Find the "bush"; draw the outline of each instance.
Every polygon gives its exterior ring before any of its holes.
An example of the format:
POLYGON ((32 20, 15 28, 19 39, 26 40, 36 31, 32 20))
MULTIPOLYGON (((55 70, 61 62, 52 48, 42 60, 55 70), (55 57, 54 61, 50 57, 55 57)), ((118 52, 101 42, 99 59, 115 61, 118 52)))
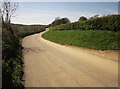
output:
POLYGON ((105 30, 112 31, 117 32, 115 31, 120 31, 120 15, 110 15, 112 16, 101 17, 93 19, 91 19, 84 21, 80 21, 72 23, 62 24, 51 28, 54 30, 62 30, 60 29, 65 30, 69 30, 67 29, 72 30, 90 30, 90 29, 94 30, 98 29, 96 30, 105 30))
POLYGON ((23 74, 22 69, 22 47, 20 46, 19 39, 13 35, 10 31, 4 28, 1 30, 3 30, 2 33, 2 46, 3 44, 2 49, 2 78, 3 76, 2 81, 2 86, 5 87, 23 87, 22 80, 22 78, 21 80, 23 74))
POLYGON ((63 18, 59 19, 55 19, 48 27, 53 26, 51 27, 56 26, 62 24, 70 23, 70 20, 67 18, 63 18))
POLYGON ((22 25, 12 24, 10 28, 15 34, 12 34, 10 30, 8 30, 5 28, 2 29, 2 78, 3 76, 2 81, 2 87, 23 87, 21 88, 25 87, 23 85, 22 77, 23 73, 23 68, 22 70, 23 65, 22 58, 22 49, 20 41, 21 38, 31 34, 35 34, 34 33, 43 31, 45 28, 45 26, 33 25, 22 25))

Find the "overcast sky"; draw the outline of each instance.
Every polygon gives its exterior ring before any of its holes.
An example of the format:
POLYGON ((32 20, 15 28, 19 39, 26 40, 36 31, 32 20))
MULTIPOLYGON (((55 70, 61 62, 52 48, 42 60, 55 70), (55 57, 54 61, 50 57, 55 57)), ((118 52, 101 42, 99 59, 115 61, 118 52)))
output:
MULTIPOLYGON (((101 15, 114 14, 118 14, 118 3, 116 2, 20 2, 19 4, 19 8, 15 14, 15 16, 16 17, 12 18, 12 22, 14 23, 23 24, 48 24, 52 22, 56 17, 68 17, 72 22, 77 21, 80 16, 84 16, 88 18, 97 14, 101 15)), ((111 0, 107 0, 109 1, 111 0)))

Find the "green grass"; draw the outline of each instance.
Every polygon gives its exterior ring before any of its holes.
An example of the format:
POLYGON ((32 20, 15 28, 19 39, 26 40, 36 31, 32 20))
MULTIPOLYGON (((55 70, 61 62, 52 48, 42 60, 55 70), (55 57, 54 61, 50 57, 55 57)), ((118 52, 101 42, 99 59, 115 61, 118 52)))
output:
POLYGON ((42 35, 43 37, 44 38, 51 41, 61 44, 66 45, 70 45, 82 47, 94 49, 107 50, 114 50, 118 49, 118 35, 120 32, 105 31, 99 30, 86 30, 82 31, 78 30, 70 30, 58 31, 54 31, 50 29, 51 30, 42 35))

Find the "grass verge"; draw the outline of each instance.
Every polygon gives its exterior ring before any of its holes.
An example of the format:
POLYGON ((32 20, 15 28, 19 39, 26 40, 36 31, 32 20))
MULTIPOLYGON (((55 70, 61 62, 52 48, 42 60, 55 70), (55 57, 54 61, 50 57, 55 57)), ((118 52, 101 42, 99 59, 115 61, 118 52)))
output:
POLYGON ((42 37, 46 39, 54 42, 57 43, 65 45, 69 45, 83 47, 92 49, 103 50, 117 50, 118 48, 118 37, 120 33, 120 32, 105 31, 99 30, 83 30, 85 31, 79 30, 72 30, 56 31, 58 30, 54 31, 50 29, 51 30, 47 32, 42 35, 42 37))

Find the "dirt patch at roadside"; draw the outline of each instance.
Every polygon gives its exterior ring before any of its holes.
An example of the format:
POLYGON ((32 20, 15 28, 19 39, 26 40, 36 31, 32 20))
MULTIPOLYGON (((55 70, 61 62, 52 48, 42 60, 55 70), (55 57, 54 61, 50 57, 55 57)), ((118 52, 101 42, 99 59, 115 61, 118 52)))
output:
POLYGON ((120 52, 119 50, 97 50, 85 48, 73 46, 64 45, 67 47, 69 47, 74 48, 78 50, 82 50, 91 54, 96 55, 103 58, 108 59, 115 61, 119 62, 118 61, 118 56, 120 52))

